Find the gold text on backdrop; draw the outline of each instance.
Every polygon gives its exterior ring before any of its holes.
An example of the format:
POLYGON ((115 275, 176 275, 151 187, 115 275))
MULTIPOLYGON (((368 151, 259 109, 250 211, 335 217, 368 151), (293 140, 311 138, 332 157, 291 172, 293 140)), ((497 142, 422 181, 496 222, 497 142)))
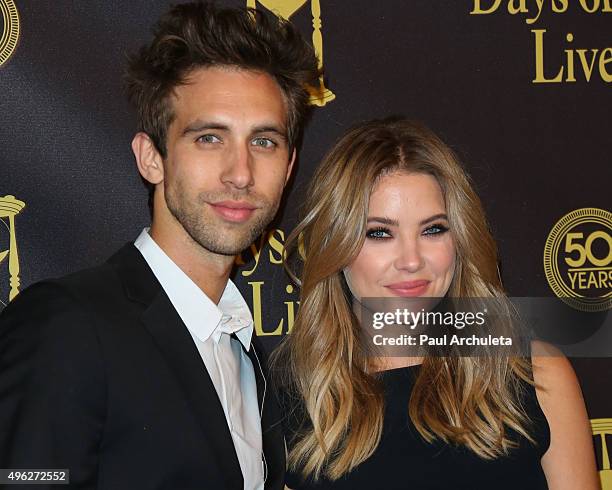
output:
MULTIPOLYGON (((544 39, 545 29, 537 29, 532 31, 535 36, 535 77, 532 83, 552 83, 573 82, 577 81, 576 76, 590 82, 593 74, 598 73, 601 79, 605 82, 612 82, 612 71, 608 71, 607 65, 612 62, 612 47, 601 49, 565 49, 565 61, 559 68, 556 74, 548 79, 545 72, 546 65, 544 59, 544 39), (576 57, 579 62, 581 63, 576 63, 576 57)), ((574 40, 574 35, 571 33, 567 33, 566 40, 570 45, 574 40)))
MULTIPOLYGON (((558 55, 549 56, 549 42, 558 46, 558 36, 550 40, 546 29, 533 29, 535 53, 534 60, 534 77, 531 83, 538 84, 588 82, 598 79, 606 83, 612 83, 612 47, 596 48, 587 49, 578 42, 574 45, 574 32, 568 32, 564 35, 566 43, 565 56, 561 64, 553 67, 546 63, 546 59, 550 58, 557 59, 558 55)), ((612 0, 581 0, 570 3, 569 0, 554 0, 547 2, 540 0, 473 0, 473 8, 469 13, 473 15, 489 15, 504 11, 513 16, 524 16, 526 24, 532 25, 539 21, 542 13, 545 9, 550 9, 550 15, 563 15, 570 9, 583 15, 612 15, 612 0)))
MULTIPOLYGON (((253 307, 254 328, 258 336, 281 336, 291 332, 299 303, 296 296, 300 293, 292 284, 285 285, 285 313, 282 318, 275 320, 263 314, 266 280, 252 280, 247 283, 251 289, 251 303, 253 307), (272 322, 273 326, 269 327, 268 322, 272 322), (264 316, 267 320, 264 326, 264 316)), ((281 229, 275 228, 266 231, 250 246, 249 250, 236 256, 235 264, 239 267, 245 266, 249 262, 249 268, 242 269, 240 273, 244 278, 256 275, 259 265, 265 262, 275 266, 282 267, 285 250, 285 232, 281 229), (244 256, 249 255, 249 260, 244 256)), ((304 261, 305 255, 303 236, 298 237, 298 255, 304 261)), ((274 300, 279 301, 280 297, 274 300)))

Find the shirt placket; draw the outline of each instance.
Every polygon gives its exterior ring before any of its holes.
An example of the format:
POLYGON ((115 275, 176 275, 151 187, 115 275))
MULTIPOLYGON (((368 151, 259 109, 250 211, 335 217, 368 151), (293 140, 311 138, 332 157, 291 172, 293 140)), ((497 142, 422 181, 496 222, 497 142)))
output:
POLYGON ((233 397, 236 384, 239 380, 231 346, 230 334, 228 332, 229 323, 232 318, 228 315, 223 315, 220 321, 219 330, 214 342, 213 353, 215 362, 221 383, 221 389, 223 400, 223 405, 228 425, 231 431, 234 431, 233 414, 233 397))

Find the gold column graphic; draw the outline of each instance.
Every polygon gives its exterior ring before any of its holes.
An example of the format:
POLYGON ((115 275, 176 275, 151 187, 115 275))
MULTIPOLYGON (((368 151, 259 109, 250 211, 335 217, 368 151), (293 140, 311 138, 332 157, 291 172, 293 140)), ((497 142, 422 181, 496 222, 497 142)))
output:
POLYGON ((612 436, 612 418, 602 418, 600 419, 592 419, 591 422, 592 432, 594 436, 599 436, 601 441, 602 461, 602 468, 599 472, 602 488, 602 490, 612 490, 612 475, 611 462, 606 440, 606 436, 612 436))
POLYGON ((10 283, 9 301, 13 300, 15 296, 19 293, 20 280, 19 275, 20 271, 15 228, 15 216, 25 207, 25 203, 16 199, 13 195, 8 195, 4 197, 0 197, 0 219, 4 218, 8 218, 8 228, 10 236, 10 242, 9 249, 0 253, 0 261, 1 263, 8 254, 8 262, 10 278, 9 285, 10 283))
MULTIPOLYGON (((310 0, 313 27, 312 42, 317 56, 320 70, 323 67, 323 40, 322 31, 321 8, 319 0, 310 0)), ((259 0, 259 3, 277 15, 287 20, 309 0, 259 0)), ((325 87, 323 75, 320 76, 318 86, 308 88, 310 95, 310 104, 322 107, 334 100, 336 96, 332 91, 325 87)), ((257 0, 247 0, 247 7, 256 9, 257 0)))

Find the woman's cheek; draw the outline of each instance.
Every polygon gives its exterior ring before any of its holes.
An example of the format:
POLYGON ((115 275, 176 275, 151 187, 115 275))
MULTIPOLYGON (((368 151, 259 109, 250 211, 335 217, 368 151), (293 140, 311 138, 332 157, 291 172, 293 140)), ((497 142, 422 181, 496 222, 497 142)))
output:
POLYGON ((368 247, 364 246, 357 258, 351 265, 349 269, 352 286, 361 297, 372 296, 374 286, 378 281, 382 267, 380 263, 382 257, 380 251, 371 249, 374 247, 368 247))
POLYGON ((454 275, 456 256, 456 251, 454 245, 454 243, 451 239, 442 249, 437 262, 440 266, 439 275, 444 276, 449 286, 454 275))

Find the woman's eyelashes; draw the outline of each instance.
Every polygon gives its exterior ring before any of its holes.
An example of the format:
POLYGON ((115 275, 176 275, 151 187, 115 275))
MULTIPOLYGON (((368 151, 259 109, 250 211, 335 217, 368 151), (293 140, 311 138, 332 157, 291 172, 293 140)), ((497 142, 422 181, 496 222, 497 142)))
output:
MULTIPOLYGON (((390 229, 385 227, 374 227, 376 228, 371 228, 366 231, 366 238, 370 239, 379 240, 384 240, 389 239, 394 237, 390 229)), ((421 233, 421 235, 426 236, 434 236, 443 234, 449 230, 448 226, 438 223, 427 226, 421 233)))
POLYGON ((442 234, 448 231, 449 230, 448 226, 444 225, 440 223, 436 223, 436 224, 429 225, 423 232, 422 234, 427 236, 428 235, 437 235, 442 234))
POLYGON ((366 238, 378 240, 382 240, 387 239, 392 237, 391 233, 389 229, 384 227, 378 227, 372 228, 367 230, 366 234, 366 238))

